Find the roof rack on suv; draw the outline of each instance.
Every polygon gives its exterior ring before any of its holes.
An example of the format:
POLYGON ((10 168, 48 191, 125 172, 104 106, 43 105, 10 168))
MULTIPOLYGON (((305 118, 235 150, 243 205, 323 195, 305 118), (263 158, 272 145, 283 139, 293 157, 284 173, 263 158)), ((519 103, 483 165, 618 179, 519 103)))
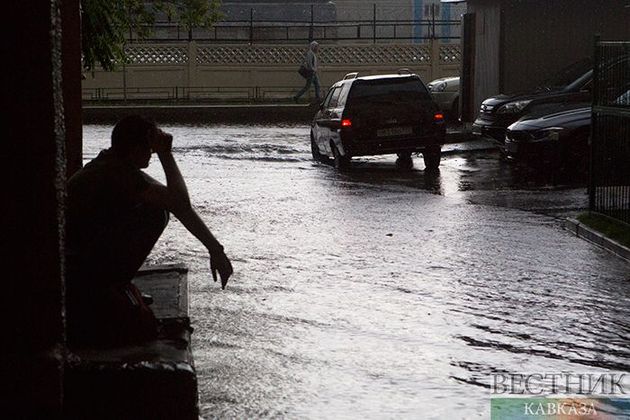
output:
POLYGON ((413 74, 413 72, 408 68, 402 68, 398 69, 398 75, 407 74, 413 74))
POLYGON ((357 78, 359 73, 357 72, 351 72, 353 73, 349 73, 344 76, 343 80, 353 79, 357 78))

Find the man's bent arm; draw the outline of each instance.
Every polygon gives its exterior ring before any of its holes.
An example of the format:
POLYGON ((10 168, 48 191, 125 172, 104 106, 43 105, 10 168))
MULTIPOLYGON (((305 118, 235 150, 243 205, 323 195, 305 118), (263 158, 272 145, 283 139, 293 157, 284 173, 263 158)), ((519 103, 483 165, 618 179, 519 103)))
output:
POLYGON ((217 281, 217 272, 220 276, 223 289, 233 271, 230 261, 225 254, 221 245, 216 239, 191 205, 187 187, 171 151, 173 137, 157 128, 151 138, 151 149, 157 153, 163 168, 167 181, 166 187, 156 181, 150 183, 149 187, 144 191, 143 196, 144 201, 170 211, 179 219, 186 228, 190 232, 202 242, 209 252, 210 256, 210 267, 213 278, 217 281))
POLYGON ((222 246, 212 234, 206 225, 194 209, 191 204, 186 185, 176 162, 170 150, 157 152, 165 174, 167 183, 166 187, 159 184, 152 184, 149 188, 146 195, 150 201, 159 206, 165 208, 175 215, 189 232, 202 242, 207 249, 212 254, 222 251, 222 246))
POLYGON ((199 215, 189 203, 188 206, 176 206, 173 208, 169 209, 184 226, 187 230, 203 243, 211 255, 218 253, 223 252, 223 247, 213 235, 199 215))
POLYGON ((157 153, 164 171, 166 178, 169 205, 169 209, 175 214, 179 208, 184 209, 191 207, 191 205, 187 187, 176 162, 170 150, 165 150, 157 153))

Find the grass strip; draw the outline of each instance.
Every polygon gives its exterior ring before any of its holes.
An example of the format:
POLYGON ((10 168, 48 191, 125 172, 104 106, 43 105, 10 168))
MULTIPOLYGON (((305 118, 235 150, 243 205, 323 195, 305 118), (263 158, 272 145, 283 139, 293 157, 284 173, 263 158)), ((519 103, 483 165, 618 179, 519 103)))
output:
POLYGON ((614 240, 627 247, 630 247, 630 225, 607 216, 593 212, 581 213, 577 218, 578 221, 609 238, 614 240))

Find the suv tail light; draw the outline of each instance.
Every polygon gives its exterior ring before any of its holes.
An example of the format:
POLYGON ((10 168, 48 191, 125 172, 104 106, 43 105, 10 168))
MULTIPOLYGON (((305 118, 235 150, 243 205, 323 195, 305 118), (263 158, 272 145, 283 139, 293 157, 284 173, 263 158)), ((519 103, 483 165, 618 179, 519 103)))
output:
POLYGON ((440 122, 444 121, 444 114, 442 113, 435 113, 433 118, 435 122, 440 122))
POLYGON ((352 126, 352 121, 349 119, 342 119, 341 124, 342 127, 346 127, 347 128, 352 126))

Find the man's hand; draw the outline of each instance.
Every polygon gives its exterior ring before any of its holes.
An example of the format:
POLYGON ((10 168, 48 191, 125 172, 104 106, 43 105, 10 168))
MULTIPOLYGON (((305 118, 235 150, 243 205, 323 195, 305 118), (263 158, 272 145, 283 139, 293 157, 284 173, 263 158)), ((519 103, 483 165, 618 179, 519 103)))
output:
POLYGON ((217 271, 221 279, 221 285, 223 290, 227 284, 229 278, 233 272, 232 265, 222 248, 217 250, 210 253, 210 267, 213 278, 216 283, 217 279, 217 271))
POLYGON ((173 138, 171 134, 165 132, 158 128, 157 127, 152 136, 150 144, 152 151, 159 154, 162 153, 167 153, 171 151, 173 138))

